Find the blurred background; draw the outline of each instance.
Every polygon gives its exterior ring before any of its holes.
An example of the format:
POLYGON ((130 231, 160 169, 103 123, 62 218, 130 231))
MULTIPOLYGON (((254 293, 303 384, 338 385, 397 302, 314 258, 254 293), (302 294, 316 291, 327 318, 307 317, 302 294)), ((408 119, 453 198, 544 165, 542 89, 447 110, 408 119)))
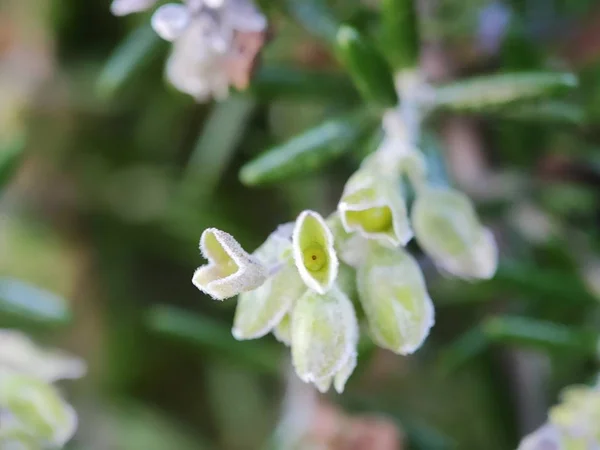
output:
MULTIPOLYGON (((418 5, 421 40, 421 69, 435 83, 494 73, 553 70, 577 73, 579 86, 558 96, 484 113, 446 111, 428 122, 425 146, 443 163, 452 182, 475 201, 483 221, 494 230, 503 256, 495 279, 477 284, 441 277, 427 258, 420 258, 436 308, 436 324, 424 347, 411 358, 366 346, 344 395, 318 396, 290 374, 286 350, 272 338, 237 343, 229 334, 235 301, 214 302, 191 285, 192 272, 202 263, 197 244, 203 228, 214 226, 234 234, 246 249, 255 249, 278 224, 288 222, 306 207, 326 214, 334 209, 344 183, 380 136, 376 124, 345 132, 342 144, 322 139, 319 154, 259 186, 244 186, 237 175, 241 167, 268 149, 317 127, 326 121, 363 108, 348 75, 326 44, 272 0, 260 2, 271 22, 271 35, 250 89, 217 103, 198 104, 166 83, 162 72, 169 46, 150 31, 149 13, 117 18, 110 15, 109 0, 1 0, 0 13, 0 326, 20 328, 47 344, 69 350, 89 362, 89 375, 68 387, 68 397, 80 414, 80 430, 68 449, 292 450, 274 436, 292 428, 306 434, 302 448, 337 450, 448 449, 514 449, 522 436, 540 425, 562 386, 591 380, 597 372, 600 307, 600 7, 595 0, 421 0, 418 5)), ((337 17, 371 36, 380 21, 378 0, 330 0, 328 5, 337 17)))

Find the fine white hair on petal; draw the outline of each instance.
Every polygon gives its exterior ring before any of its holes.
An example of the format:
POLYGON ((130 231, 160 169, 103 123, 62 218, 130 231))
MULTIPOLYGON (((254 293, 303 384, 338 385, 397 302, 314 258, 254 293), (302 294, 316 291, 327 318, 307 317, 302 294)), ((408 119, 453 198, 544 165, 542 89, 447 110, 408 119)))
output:
POLYGON ((193 275, 192 282, 196 287, 217 300, 222 300, 257 288, 263 284, 267 277, 267 270, 258 259, 248 254, 230 234, 215 228, 209 228, 203 232, 200 242, 200 250, 209 263, 197 269, 193 275), (229 275, 223 276, 220 266, 206 242, 209 236, 213 236, 221 248, 237 267, 236 271, 229 275))
POLYGON ((138 12, 141 12, 149 9, 159 0, 113 0, 110 7, 112 15, 118 16, 122 16, 138 12))
POLYGON ((190 24, 191 18, 187 7, 180 4, 170 3, 162 6, 156 10, 151 19, 151 24, 156 33, 162 38, 168 41, 173 41, 179 38, 190 24))
POLYGON ((337 276, 339 267, 339 262, 334 247, 334 238, 332 233, 322 216, 314 211, 304 210, 298 217, 296 221, 292 239, 293 245, 293 253, 294 261, 300 275, 308 287, 320 294, 326 293, 332 286, 337 276), (315 219, 318 223, 323 236, 325 245, 323 251, 326 253, 328 269, 328 278, 323 285, 316 280, 304 264, 304 257, 300 242, 305 221, 310 218, 315 219))

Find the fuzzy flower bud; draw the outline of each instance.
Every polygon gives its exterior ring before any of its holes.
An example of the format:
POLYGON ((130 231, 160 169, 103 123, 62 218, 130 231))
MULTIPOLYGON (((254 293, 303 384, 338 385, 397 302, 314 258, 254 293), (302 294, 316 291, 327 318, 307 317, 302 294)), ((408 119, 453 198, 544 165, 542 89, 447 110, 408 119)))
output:
POLYGON ((273 334, 276 339, 280 342, 287 346, 291 346, 291 318, 290 314, 286 314, 273 330, 273 334))
POLYGON ((0 374, 0 407, 8 412, 10 421, 17 423, 24 430, 37 440, 42 442, 46 445, 62 447, 72 437, 77 427, 77 416, 72 407, 63 400, 55 387, 37 378, 15 372, 3 370, 0 374))
POLYGON ((357 172, 348 180, 338 207, 338 211, 344 228, 348 232, 357 232, 364 237, 370 239, 376 239, 387 245, 395 247, 401 245, 405 245, 412 237, 412 231, 409 224, 405 201, 402 194, 401 187, 392 177, 382 176, 363 168, 357 172))
POLYGON ((353 370, 355 365, 358 330, 357 318, 351 301, 342 291, 335 287, 322 296, 313 291, 308 291, 298 300, 292 313, 291 334, 291 346, 293 363, 297 374, 305 382, 312 382, 322 391, 327 390, 333 377, 337 391, 342 391, 345 383, 353 370))
POLYGON ((412 210, 412 221, 415 234, 420 246, 434 261, 439 268, 453 275, 464 278, 490 279, 496 271, 498 259, 498 252, 494 237, 490 231, 481 225, 474 209, 472 202, 463 194, 454 190, 428 187, 422 190, 418 195, 412 210))
POLYGON ((252 291, 243 293, 239 295, 234 321, 233 334, 236 339, 253 339, 261 337, 272 331, 290 310, 293 304, 306 291, 306 287, 292 262, 284 259, 284 254, 291 246, 291 228, 287 225, 279 227, 253 255, 266 266, 274 267, 274 272, 263 285, 252 291))
POLYGON ((403 355, 413 353, 421 346, 434 323, 434 308, 426 288, 422 273, 416 261, 403 249, 391 249, 373 244, 368 255, 366 263, 359 268, 357 281, 359 297, 367 318, 371 334, 375 342, 382 347, 403 355))
POLYGON ((333 245, 334 241, 333 235, 323 218, 318 213, 311 211, 304 211, 299 216, 296 221, 292 239, 293 247, 293 256, 295 264, 302 279, 309 288, 320 294, 325 294, 333 285, 338 273, 339 262, 333 245))
POLYGON ((256 289, 267 280, 267 270, 256 257, 249 255, 230 234, 214 228, 209 228, 203 232, 200 242, 200 249, 204 258, 208 260, 208 264, 198 268, 194 274, 192 280, 193 284, 199 289, 217 300, 221 300, 256 289))
POLYGON ((0 368, 6 368, 21 373, 37 377, 48 382, 53 382, 64 379, 74 379, 82 377, 86 371, 86 365, 82 360, 59 351, 49 351, 40 349, 25 335, 14 330, 0 329, 0 368))

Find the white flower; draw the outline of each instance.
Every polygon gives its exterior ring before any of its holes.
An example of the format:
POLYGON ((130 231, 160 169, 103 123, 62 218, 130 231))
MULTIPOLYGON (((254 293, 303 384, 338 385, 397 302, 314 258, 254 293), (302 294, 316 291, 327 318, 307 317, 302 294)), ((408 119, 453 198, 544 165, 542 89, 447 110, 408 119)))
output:
POLYGON ((317 212, 307 210, 301 213, 296 221, 292 241, 294 262, 305 284, 311 289, 321 294, 325 294, 332 286, 338 274, 339 262, 333 246, 334 242, 333 234, 324 220, 317 212))
POLYGON ((63 379, 74 379, 82 377, 86 371, 86 364, 80 359, 59 351, 52 351, 39 349, 27 336, 14 330, 0 329, 0 368, 6 368, 21 373, 37 377, 48 382, 53 382, 63 379))
POLYGON ((196 287, 217 300, 223 300, 248 291, 254 290, 263 284, 267 278, 267 270, 256 257, 249 255, 233 237, 227 233, 211 227, 203 232, 200 242, 200 248, 203 255, 208 261, 207 265, 199 267, 193 275, 192 282, 196 287))
POLYGON ((122 16, 127 15, 132 13, 141 12, 149 9, 155 5, 158 0, 113 0, 111 7, 111 13, 117 16, 122 16))
POLYGON ((191 21, 191 17, 186 6, 179 4, 168 3, 162 6, 156 10, 152 17, 151 22, 153 28, 160 37, 168 41, 173 41, 181 36, 189 25, 191 21))

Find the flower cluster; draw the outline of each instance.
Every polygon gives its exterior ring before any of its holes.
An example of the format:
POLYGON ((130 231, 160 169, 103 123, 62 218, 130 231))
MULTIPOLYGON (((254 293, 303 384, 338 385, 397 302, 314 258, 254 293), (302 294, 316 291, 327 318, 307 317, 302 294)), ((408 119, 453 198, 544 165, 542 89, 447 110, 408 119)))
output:
MULTIPOLYGON (((194 97, 199 101, 205 101, 211 97, 222 98, 227 96, 230 83, 244 89, 247 85, 254 58, 262 45, 264 32, 267 26, 266 18, 260 13, 251 0, 184 0, 183 3, 168 3, 158 8, 152 16, 152 26, 159 36, 168 41, 173 42, 173 47, 167 63, 166 75, 171 84, 177 89, 194 97)), ((113 0, 111 9, 114 15, 124 15, 149 9, 154 6, 157 0, 113 0)))
POLYGON ((321 392, 327 391, 332 383, 339 393, 356 367, 359 332, 357 309, 364 314, 371 337, 377 345, 401 355, 413 353, 421 346, 434 322, 434 310, 420 267, 412 256, 403 248, 414 236, 422 248, 444 273, 468 279, 492 277, 496 269, 498 254, 493 234, 481 224, 469 199, 461 193, 446 187, 433 186, 428 180, 426 160, 406 131, 406 115, 397 110, 390 110, 384 119, 385 138, 377 151, 368 157, 346 185, 336 211, 326 219, 314 211, 303 211, 293 223, 280 226, 251 256, 228 233, 210 228, 202 234, 200 246, 202 253, 209 263, 196 271, 192 282, 202 291, 219 300, 239 295, 232 334, 238 339, 255 339, 272 332, 277 339, 290 346, 294 368, 302 381, 314 383, 321 392), (412 189, 416 198, 409 209, 406 185, 412 189))
POLYGON ((562 394, 562 402, 550 410, 548 422, 524 439, 517 450, 561 450, 596 449, 600 448, 600 384, 595 386, 572 386, 564 390, 562 394))
POLYGON ((60 380, 78 378, 84 375, 86 368, 82 361, 61 352, 42 351, 25 336, 13 330, 0 330, 0 448, 5 449, 17 448, 46 449, 62 448, 72 437, 77 427, 77 416, 73 408, 64 401, 54 383, 60 380))

